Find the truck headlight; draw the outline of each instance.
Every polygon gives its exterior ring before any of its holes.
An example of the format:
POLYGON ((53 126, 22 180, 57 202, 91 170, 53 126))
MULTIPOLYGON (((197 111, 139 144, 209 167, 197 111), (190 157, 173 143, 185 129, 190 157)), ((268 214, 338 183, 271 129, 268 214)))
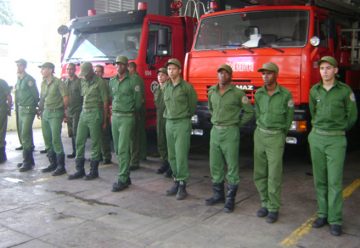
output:
POLYGON ((307 131, 307 122, 305 121, 292 121, 291 125, 289 129, 290 131, 305 132, 307 131))

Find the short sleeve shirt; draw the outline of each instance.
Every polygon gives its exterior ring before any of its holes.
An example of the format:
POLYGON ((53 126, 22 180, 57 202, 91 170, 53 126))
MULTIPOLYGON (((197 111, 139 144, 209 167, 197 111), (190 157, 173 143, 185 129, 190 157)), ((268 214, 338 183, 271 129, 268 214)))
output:
POLYGON ((10 94, 11 90, 11 89, 5 80, 0 79, 0 107, 3 107, 7 105, 7 96, 10 94))
POLYGON ((81 84, 81 94, 83 97, 83 108, 86 109, 98 108, 102 108, 104 104, 104 102, 108 103, 108 92, 106 86, 106 82, 101 78, 95 75, 94 75, 92 79, 89 81, 85 80, 87 79, 82 79, 81 84))
POLYGON ((39 99, 39 92, 36 83, 35 79, 31 76, 29 74, 25 73, 23 77, 18 77, 18 79, 15 88, 15 101, 18 106, 29 106, 36 107, 38 103, 39 99))
POLYGON ((44 108, 45 109, 57 109, 64 108, 63 98, 64 96, 68 96, 68 93, 65 84, 59 79, 53 76, 49 84, 45 79, 42 83, 41 88, 41 102, 43 102, 44 108))

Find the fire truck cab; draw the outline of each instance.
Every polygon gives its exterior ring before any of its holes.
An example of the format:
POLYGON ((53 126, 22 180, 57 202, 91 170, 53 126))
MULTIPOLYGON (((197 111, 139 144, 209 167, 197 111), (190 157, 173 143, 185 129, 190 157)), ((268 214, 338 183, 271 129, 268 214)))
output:
POLYGON ((68 26, 61 26, 58 31, 63 35, 62 50, 62 77, 66 77, 66 67, 68 63, 73 63, 77 64, 77 71, 79 71, 79 64, 85 61, 91 62, 94 66, 98 64, 103 65, 105 70, 104 78, 111 78, 117 74, 116 68, 113 64, 117 55, 124 55, 137 64, 137 70, 139 74, 144 80, 145 84, 146 104, 147 114, 146 112, 147 127, 155 126, 156 120, 156 113, 153 101, 153 96, 152 91, 157 83, 156 78, 158 69, 164 66, 168 59, 174 57, 179 59, 183 64, 185 53, 190 49, 196 24, 196 19, 191 17, 177 16, 164 16, 147 14, 145 10, 136 10, 132 11, 109 13, 77 18, 72 20, 68 26))
MULTIPOLYGON (((200 20, 192 49, 187 55, 184 68, 184 78, 193 84, 199 99, 196 115, 192 118, 194 135, 206 136, 211 127, 210 116, 207 105, 207 89, 217 83, 217 69, 219 65, 225 63, 231 66, 233 70, 233 83, 246 92, 247 96, 253 101, 256 90, 263 85, 261 75, 257 71, 263 64, 270 61, 276 63, 280 68, 278 82, 291 91, 295 105, 295 117, 287 137, 286 142, 290 144, 305 144, 307 134, 310 130, 310 118, 308 106, 309 91, 312 86, 320 80, 317 61, 324 55, 334 56, 339 61, 340 79, 351 86, 359 99, 360 73, 359 55, 360 51, 359 34, 359 17, 360 9, 345 5, 344 9, 332 7, 334 9, 305 4, 303 5, 259 5, 224 11, 203 15, 200 20)), ((251 130, 256 126, 252 123, 247 128, 251 130)))

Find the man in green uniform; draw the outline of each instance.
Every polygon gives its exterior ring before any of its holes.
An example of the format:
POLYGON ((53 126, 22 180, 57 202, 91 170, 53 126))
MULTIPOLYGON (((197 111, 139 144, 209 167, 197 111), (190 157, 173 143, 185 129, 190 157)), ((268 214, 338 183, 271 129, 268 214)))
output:
MULTIPOLYGON (((103 164, 110 164, 112 163, 111 158, 112 158, 111 151, 111 128, 110 117, 109 114, 106 120, 106 128, 102 129, 101 140, 100 139, 101 145, 101 159, 103 162, 103 164)), ((96 75, 100 78, 104 80, 108 97, 108 106, 110 103, 110 96, 109 81, 103 78, 104 72, 104 66, 100 65, 96 65, 94 71, 96 75)))
POLYGON ((217 69, 219 82, 214 86, 209 89, 208 96, 208 102, 210 113, 212 114, 211 121, 213 125, 210 136, 210 168, 213 186, 213 196, 206 200, 206 205, 215 205, 213 204, 224 202, 225 198, 224 189, 225 172, 224 168, 226 163, 228 167, 226 178, 228 182, 226 200, 224 207, 224 211, 228 213, 233 212, 235 203, 235 199, 238 186, 240 180, 239 175, 239 166, 238 162, 239 158, 240 128, 253 118, 253 108, 244 92, 231 84, 232 80, 232 69, 228 64, 223 64, 217 69))
POLYGON ((35 164, 33 156, 33 135, 32 128, 34 119, 37 111, 36 109, 38 105, 39 99, 39 92, 34 78, 26 73, 25 69, 27 64, 24 59, 20 59, 16 61, 18 69, 18 79, 15 88, 15 99, 17 112, 17 116, 18 131, 23 149, 23 162, 18 164, 19 170, 20 172, 24 172, 30 170, 35 164))
POLYGON ((170 80, 166 85, 164 89, 164 100, 166 108, 163 116, 166 118, 166 135, 168 151, 168 156, 171 168, 173 172, 174 180, 174 185, 165 193, 169 196, 176 195, 176 199, 179 200, 185 199, 187 195, 186 186, 186 182, 189 177, 188 160, 188 155, 190 147, 191 125, 191 118, 195 112, 197 100, 197 95, 192 85, 181 78, 181 65, 178 59, 173 58, 168 60, 166 66, 170 80))
MULTIPOLYGON (((36 82, 34 78, 26 72, 27 62, 27 61, 23 59, 20 59, 16 61, 15 62, 17 66, 17 82, 15 88, 15 105, 16 119, 16 123, 19 141, 20 143, 20 147, 18 147, 14 150, 22 150, 23 148, 21 136, 22 136, 22 129, 21 131, 22 126, 20 123, 20 118, 19 113, 20 96, 16 93, 20 92, 19 86, 22 85, 24 86, 26 83, 35 85, 35 86, 37 90, 36 83, 36 82)), ((30 132, 31 138, 30 136, 31 142, 31 149, 34 150, 33 135, 32 128, 30 132)), ((22 163, 21 163, 17 165, 21 168, 22 163)), ((37 93, 37 98, 39 98, 39 93, 37 93)))
POLYGON ((6 81, 0 79, 0 164, 4 163, 7 159, 5 147, 6 145, 5 136, 6 138, 7 125, 8 115, 10 115, 10 112, 12 104, 11 89, 8 85, 6 81))
POLYGON ((64 82, 68 92, 69 96, 69 100, 67 112, 67 120, 68 134, 71 138, 72 144, 72 153, 67 155, 68 158, 75 158, 76 152, 76 147, 75 142, 76 140, 77 128, 82 108, 83 97, 81 95, 81 80, 77 77, 75 73, 76 69, 76 65, 73 63, 69 63, 66 68, 68 77, 64 82))
POLYGON ((106 82, 102 79, 95 75, 91 62, 84 62, 81 66, 81 71, 79 76, 84 78, 81 81, 81 94, 83 97, 83 104, 78 127, 78 131, 76 139, 76 172, 68 177, 69 180, 81 178, 85 176, 84 162, 85 162, 84 156, 85 152, 85 145, 89 134, 92 142, 91 153, 90 172, 86 175, 85 180, 91 180, 98 177, 98 169, 101 153, 101 137, 102 129, 106 129, 108 110, 108 92, 106 86, 106 82))
POLYGON ((161 174, 165 173, 166 177, 172 177, 172 171, 170 165, 168 161, 168 157, 166 137, 166 120, 163 115, 165 110, 164 96, 163 91, 168 79, 167 68, 160 68, 157 73, 157 78, 159 83, 158 87, 154 91, 154 102, 156 107, 157 123, 156 121, 157 127, 156 125, 157 135, 157 145, 158 151, 162 160, 162 166, 157 170, 157 174, 161 174))
POLYGON ((130 163, 130 170, 137 170, 140 166, 140 159, 146 159, 146 134, 145 127, 146 117, 145 96, 144 81, 139 75, 136 70, 136 62, 130 62, 128 66, 129 74, 140 88, 141 92, 142 100, 142 105, 140 110, 135 113, 135 120, 134 135, 131 141, 130 154, 131 154, 130 163))
POLYGON ((115 151, 119 166, 118 180, 113 184, 112 191, 117 192, 126 189, 131 184, 129 167, 130 159, 130 146, 134 131, 135 113, 140 110, 142 103, 142 98, 140 86, 137 83, 129 74, 128 69, 128 58, 124 56, 117 56, 116 61, 117 71, 117 75, 111 79, 109 83, 112 100, 112 132, 115 151))
POLYGON ((313 171, 318 207, 317 214, 318 218, 313 223, 313 228, 319 228, 329 223, 330 225, 330 233, 335 236, 342 235, 342 211, 343 205, 342 188, 343 170, 347 144, 345 133, 355 124, 358 115, 356 103, 354 94, 349 86, 337 80, 336 75, 338 71, 337 61, 332 56, 323 56, 318 63, 321 77, 321 81, 313 86, 310 92, 309 103, 310 112, 312 117, 312 129, 308 137, 312 161, 313 171))
POLYGON ((45 147, 50 164, 48 167, 42 169, 42 173, 55 171, 51 174, 54 176, 58 176, 66 173, 65 166, 65 156, 61 136, 62 122, 64 118, 68 103, 68 93, 64 83, 53 75, 55 66, 51 62, 46 62, 40 66, 43 79, 41 87, 41 91, 40 108, 42 120, 41 124, 45 147))
POLYGON ((264 82, 264 86, 258 89, 255 95, 255 99, 256 121, 257 127, 254 134, 254 178, 255 184, 260 195, 261 207, 257 212, 257 217, 267 217, 266 220, 269 223, 277 222, 280 205, 280 196, 282 180, 283 160, 283 155, 286 135, 292 123, 294 112, 294 105, 291 93, 285 88, 279 85, 277 79, 279 71, 278 66, 274 63, 270 62, 265 64, 257 71, 262 73, 262 77, 264 82))

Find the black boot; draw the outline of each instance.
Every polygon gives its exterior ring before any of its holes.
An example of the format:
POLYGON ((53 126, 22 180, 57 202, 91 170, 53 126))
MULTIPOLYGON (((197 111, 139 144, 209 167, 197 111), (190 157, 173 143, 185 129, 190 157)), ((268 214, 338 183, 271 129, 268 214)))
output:
MULTIPOLYGON (((34 160, 33 155, 34 154, 29 154, 29 161, 32 166, 33 168, 35 164, 34 160)), ((24 165, 23 164, 25 161, 22 162, 17 164, 17 167, 20 168, 24 165)), ((23 156, 23 160, 25 160, 24 154, 23 156)), ((30 151, 33 152, 33 150, 30 151)), ((31 149, 33 149, 32 147, 31 149)))
POLYGON ((177 194, 176 195, 176 199, 178 200, 182 200, 186 198, 187 196, 186 186, 186 182, 184 181, 179 181, 179 185, 177 194))
POLYGON ((225 199, 224 186, 224 182, 220 182, 222 183, 213 183, 212 187, 213 191, 213 195, 212 197, 205 200, 205 204, 208 206, 210 206, 214 205, 218 203, 224 203, 225 199))
POLYGON ((156 172, 158 174, 162 174, 166 172, 170 167, 169 163, 166 159, 165 162, 164 160, 161 166, 156 172))
POLYGON ((174 180, 174 184, 173 185, 170 189, 166 191, 166 195, 168 196, 172 196, 177 194, 179 187, 179 181, 174 180))
POLYGON ((19 169, 20 172, 24 172, 28 171, 32 169, 34 165, 33 153, 32 150, 25 150, 24 148, 23 153, 23 162, 20 168, 19 169))
POLYGON ((72 153, 67 155, 67 158, 75 158, 76 154, 75 138, 73 135, 71 139, 72 143, 72 147, 73 151, 72 153))
POLYGON ((53 151, 49 151, 47 154, 47 156, 49 160, 50 164, 45 168, 44 168, 40 171, 44 172, 42 173, 51 172, 55 170, 57 166, 56 155, 53 151))
POLYGON ((1 147, 0 150, 0 164, 4 163, 7 159, 6 152, 5 151, 5 147, 1 147))
POLYGON ((85 177, 85 180, 91 180, 99 177, 98 170, 99 161, 92 160, 90 163, 90 170, 89 175, 88 173, 85 177))
POLYGON ((57 176, 62 175, 66 173, 65 164, 65 154, 57 154, 56 156, 57 162, 57 166, 55 170, 52 174, 52 176, 57 176))
POLYGON ((224 212, 229 213, 233 212, 235 204, 235 199, 238 187, 238 185, 232 185, 228 184, 227 189, 226 199, 224 207, 224 212))
POLYGON ((69 175, 68 179, 70 180, 82 178, 85 176, 85 171, 84 167, 85 159, 83 158, 79 159, 77 159, 75 160, 76 166, 76 172, 74 174, 70 175, 69 175))
POLYGON ((16 148, 14 149, 16 150, 23 150, 23 148, 24 147, 20 146, 16 148))
POLYGON ((173 173, 171 167, 169 167, 169 168, 164 175, 165 177, 169 178, 173 177, 173 173))

